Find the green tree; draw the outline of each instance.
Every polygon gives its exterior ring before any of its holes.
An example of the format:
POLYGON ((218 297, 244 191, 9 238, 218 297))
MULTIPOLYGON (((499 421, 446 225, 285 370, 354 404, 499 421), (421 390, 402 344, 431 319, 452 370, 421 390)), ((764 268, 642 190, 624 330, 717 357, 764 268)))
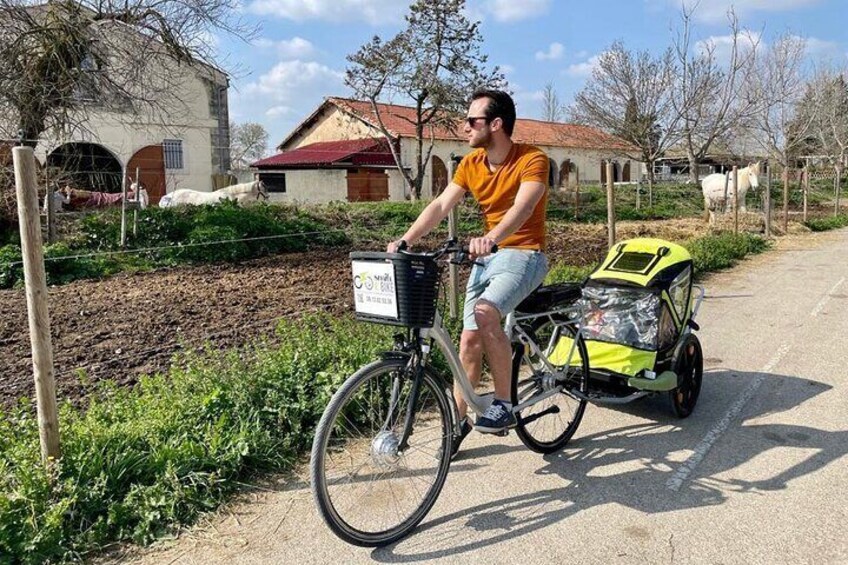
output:
POLYGON ((505 87, 505 78, 498 68, 487 69, 487 56, 481 52, 483 40, 479 30, 479 22, 470 22, 464 14, 465 0, 417 0, 410 6, 405 29, 386 42, 377 35, 347 58, 350 64, 346 71, 345 82, 357 96, 370 102, 380 130, 387 140, 398 168, 404 178, 413 199, 420 199, 426 167, 433 148, 436 133, 440 128, 454 131, 472 90, 478 87, 505 87), (397 98, 411 103, 415 110, 413 123, 415 130, 415 156, 411 166, 403 161, 397 141, 385 126, 378 102, 397 98))

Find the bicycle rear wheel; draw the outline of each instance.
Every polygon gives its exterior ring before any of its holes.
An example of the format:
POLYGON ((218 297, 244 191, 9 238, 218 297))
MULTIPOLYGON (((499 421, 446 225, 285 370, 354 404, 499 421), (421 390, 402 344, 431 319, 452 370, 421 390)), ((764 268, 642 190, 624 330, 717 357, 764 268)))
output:
POLYGON ((535 396, 550 393, 546 398, 516 413, 516 434, 529 449, 544 454, 555 452, 565 446, 577 430, 585 411, 586 401, 571 394, 571 389, 585 393, 588 389, 589 361, 585 343, 572 325, 558 325, 546 317, 536 319, 527 332, 549 359, 563 339, 568 339, 568 344, 575 342, 575 350, 569 367, 558 367, 565 377, 558 378, 549 372, 544 364, 529 348, 519 344, 515 346, 513 355, 512 400, 514 406, 526 401, 535 396), (559 386, 565 387, 559 392, 552 392, 559 386))
POLYGON ((443 486, 450 465, 451 427, 451 410, 444 387, 426 369, 419 380, 420 386, 413 412, 413 427, 405 448, 400 446, 414 380, 405 359, 388 359, 367 365, 349 378, 331 399, 318 425, 313 443, 310 469, 313 495, 322 517, 335 534, 349 543, 365 546, 379 546, 391 543, 405 536, 420 523, 435 502, 443 486))

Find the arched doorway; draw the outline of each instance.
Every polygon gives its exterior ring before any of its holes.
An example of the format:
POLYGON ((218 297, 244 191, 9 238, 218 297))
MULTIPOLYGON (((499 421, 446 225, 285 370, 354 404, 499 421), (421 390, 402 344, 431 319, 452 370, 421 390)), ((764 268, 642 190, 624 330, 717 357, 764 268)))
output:
POLYGON ((122 178, 123 172, 121 162, 108 149, 98 144, 82 142, 78 143, 66 143, 54 149, 46 158, 46 166, 52 169, 51 176, 61 184, 69 184, 75 188, 100 192, 116 193, 122 191, 122 178))
POLYGON ((433 197, 437 196, 448 186, 448 172, 445 164, 438 156, 432 156, 431 159, 432 163, 431 168, 431 193, 433 197))
POLYGON ((571 163, 569 159, 567 159, 562 162, 559 173, 560 181, 560 185, 563 189, 567 190, 569 188, 569 184, 570 180, 569 176, 571 172, 571 163))
POLYGON ((622 182, 630 182, 631 176, 631 164, 629 160, 624 165, 621 178, 622 182))
POLYGON ((137 174, 140 178, 142 187, 147 191, 151 206, 157 204, 166 192, 163 145, 150 145, 140 149, 133 154, 127 166, 127 174, 134 182, 137 174))
POLYGON ((549 158, 549 171, 548 186, 552 188, 558 186, 558 168, 556 162, 552 159, 549 158))

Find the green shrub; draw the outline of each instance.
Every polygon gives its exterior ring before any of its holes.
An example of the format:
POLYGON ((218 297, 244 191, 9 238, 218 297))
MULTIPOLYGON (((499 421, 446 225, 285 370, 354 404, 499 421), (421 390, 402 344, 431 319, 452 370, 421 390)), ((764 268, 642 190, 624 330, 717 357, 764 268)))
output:
POLYGON ((17 245, 8 244, 0 248, 0 288, 11 288, 17 282, 23 280, 22 249, 17 245))
POLYGON ((95 386, 84 410, 63 404, 60 416, 62 458, 51 483, 40 462, 37 422, 31 405, 24 403, 9 414, 0 415, 0 561, 35 563, 76 557, 119 539, 145 543, 215 507, 244 480, 257 471, 289 469, 311 443, 313 430, 332 393, 349 374, 374 358, 374 352, 391 344, 389 329, 315 315, 295 322, 282 322, 277 329, 278 347, 260 342, 245 350, 225 352, 209 351, 184 356, 167 375, 144 377, 136 388, 128 389, 106 383, 95 386))
POLYGON ((759 236, 747 233, 732 234, 728 232, 714 235, 708 235, 683 243, 692 256, 696 274, 720 270, 732 266, 740 259, 749 254, 761 253, 767 249, 769 244, 765 239, 759 236))
POLYGON ((848 215, 842 214, 843 215, 832 216, 824 218, 818 218, 810 219, 804 224, 810 229, 816 232, 832 230, 848 226, 848 215))

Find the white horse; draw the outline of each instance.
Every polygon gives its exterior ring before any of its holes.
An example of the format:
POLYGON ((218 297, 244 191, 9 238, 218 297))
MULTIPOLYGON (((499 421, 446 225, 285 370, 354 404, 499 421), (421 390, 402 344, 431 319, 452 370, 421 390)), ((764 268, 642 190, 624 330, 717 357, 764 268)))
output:
MULTIPOLYGON (((734 196, 734 177, 732 171, 725 174, 717 173, 704 177, 701 182, 705 203, 705 207, 709 212, 710 224, 715 221, 715 212, 732 207, 735 201, 734 196)), ((739 179, 738 184, 738 193, 739 211, 746 212, 745 197, 749 188, 758 188, 758 177, 760 173, 760 163, 756 162, 738 170, 739 179)))
POLYGON ((246 206, 257 203, 261 200, 268 200, 268 194, 263 181, 253 181, 246 183, 233 185, 211 192, 196 191, 189 189, 179 189, 162 197, 159 203, 159 207, 171 207, 183 205, 194 205, 215 204, 227 199, 235 200, 240 206, 246 206))

